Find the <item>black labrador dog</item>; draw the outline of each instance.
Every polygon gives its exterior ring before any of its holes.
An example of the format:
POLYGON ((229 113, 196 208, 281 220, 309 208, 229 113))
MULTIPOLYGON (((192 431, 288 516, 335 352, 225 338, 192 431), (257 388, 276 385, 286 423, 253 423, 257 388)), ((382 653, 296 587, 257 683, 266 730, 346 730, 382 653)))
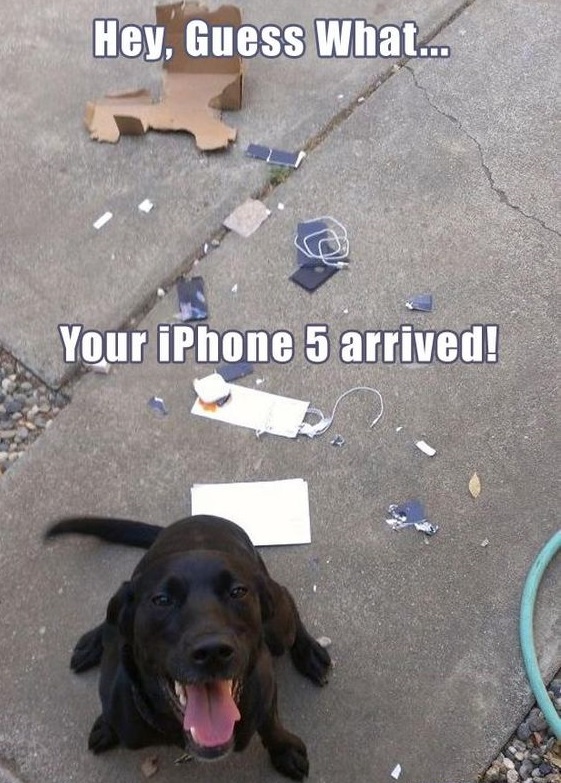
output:
POLYGON ((98 754, 120 743, 131 749, 161 744, 180 745, 196 758, 212 760, 245 748, 257 730, 277 771, 297 781, 309 774, 305 743, 284 728, 278 716, 276 686, 271 658, 289 650, 296 669, 319 685, 325 684, 331 662, 328 652, 306 631, 289 590, 274 582, 246 533, 240 527, 222 518, 200 515, 178 521, 167 528, 128 520, 89 518, 71 518, 60 521, 47 531, 46 538, 72 533, 91 535, 107 541, 149 549, 134 571, 109 602, 105 622, 80 637, 71 660, 71 669, 79 673, 101 663, 100 690, 102 710, 89 735, 89 749, 98 754))

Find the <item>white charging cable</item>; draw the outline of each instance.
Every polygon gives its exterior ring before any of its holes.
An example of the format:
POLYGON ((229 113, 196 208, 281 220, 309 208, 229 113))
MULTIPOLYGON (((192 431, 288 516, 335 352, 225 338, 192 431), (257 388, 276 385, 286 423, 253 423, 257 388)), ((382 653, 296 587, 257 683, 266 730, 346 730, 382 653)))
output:
POLYGON ((332 411, 331 416, 325 417, 323 413, 318 409, 313 407, 309 407, 306 415, 314 415, 319 417, 319 421, 314 424, 308 422, 304 422, 300 425, 299 434, 305 435, 310 438, 323 434, 331 427, 338 407, 341 401, 350 394, 360 391, 365 391, 373 393, 378 397, 380 404, 380 410, 369 426, 370 430, 378 423, 382 416, 384 411, 384 407, 382 395, 378 390, 371 387, 359 386, 352 388, 341 394, 336 401, 332 411))

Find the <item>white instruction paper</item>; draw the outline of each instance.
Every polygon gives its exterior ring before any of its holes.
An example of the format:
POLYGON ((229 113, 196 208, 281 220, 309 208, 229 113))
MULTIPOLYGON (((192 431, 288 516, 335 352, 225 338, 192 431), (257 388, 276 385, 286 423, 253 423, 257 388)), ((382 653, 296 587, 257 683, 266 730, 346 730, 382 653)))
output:
POLYGON ((229 384, 231 397, 225 404, 209 410, 202 405, 198 398, 190 412, 196 415, 252 429, 258 433, 267 433, 292 438, 296 437, 309 406, 309 402, 281 396, 246 387, 229 384))
POLYGON ((215 515, 231 520, 244 529, 255 546, 299 544, 311 544, 311 533, 307 482, 303 478, 273 481, 220 484, 195 484, 191 490, 191 511, 192 515, 203 514, 215 515))

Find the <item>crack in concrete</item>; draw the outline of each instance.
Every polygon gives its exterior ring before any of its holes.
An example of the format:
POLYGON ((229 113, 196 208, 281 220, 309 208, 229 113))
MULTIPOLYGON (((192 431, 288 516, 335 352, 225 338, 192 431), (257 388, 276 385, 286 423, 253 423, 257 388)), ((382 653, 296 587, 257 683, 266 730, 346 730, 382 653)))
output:
POLYGON ((481 167, 486 177, 493 192, 498 196, 501 203, 519 213, 526 218, 535 222, 544 229, 560 238, 561 233, 548 225, 540 218, 534 215, 527 213, 519 206, 513 203, 509 198, 506 192, 496 184, 491 170, 486 163, 482 147, 478 140, 466 129, 458 118, 451 114, 446 112, 434 103, 427 89, 420 84, 412 67, 407 64, 403 67, 411 74, 413 82, 416 88, 422 92, 429 106, 439 114, 458 126, 461 132, 471 140, 477 147, 480 159, 481 167))

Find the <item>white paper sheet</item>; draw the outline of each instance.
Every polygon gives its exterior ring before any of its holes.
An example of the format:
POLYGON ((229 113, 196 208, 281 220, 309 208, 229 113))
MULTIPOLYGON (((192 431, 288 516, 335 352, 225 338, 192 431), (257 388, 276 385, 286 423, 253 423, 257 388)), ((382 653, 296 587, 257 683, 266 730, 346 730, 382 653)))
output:
POLYGON ((191 411, 193 414, 252 429, 259 433, 264 432, 290 438, 296 437, 309 405, 309 401, 302 401, 265 392, 256 389, 230 384, 231 398, 222 406, 209 410, 205 409, 197 399, 191 411))
POLYGON ((308 492, 307 482, 301 478, 267 482, 252 482, 221 484, 195 484, 191 490, 191 504, 192 514, 209 514, 223 517, 236 523, 244 529, 256 546, 298 544, 311 543, 311 535, 308 492))

